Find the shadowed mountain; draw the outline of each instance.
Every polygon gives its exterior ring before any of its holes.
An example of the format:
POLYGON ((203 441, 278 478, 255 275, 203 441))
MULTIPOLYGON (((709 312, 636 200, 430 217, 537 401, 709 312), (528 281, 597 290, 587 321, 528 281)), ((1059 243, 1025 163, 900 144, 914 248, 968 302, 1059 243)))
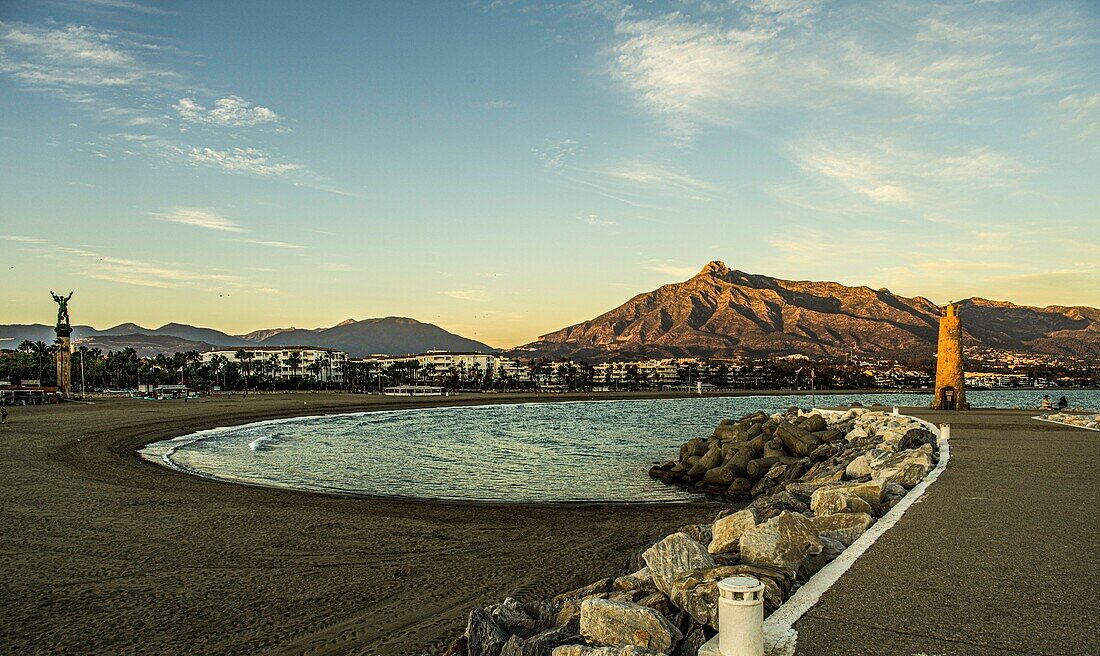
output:
MULTIPOLYGON (((663 286, 652 292, 640 294, 621 306, 595 318, 540 337, 538 341, 512 350, 516 356, 573 357, 592 360, 687 356, 726 357, 737 355, 802 354, 837 357, 849 353, 880 356, 929 356, 934 352, 940 307, 923 297, 908 298, 867 287, 851 287, 832 282, 788 281, 729 269, 715 260, 688 281, 663 286)), ((970 342, 998 348, 1055 354, 1100 355, 1100 311, 1093 308, 1033 308, 976 299, 963 300, 960 312, 970 342)))
MULTIPOLYGON (((243 336, 233 336, 217 330, 175 323, 170 323, 156 329, 148 329, 133 323, 126 323, 103 330, 97 330, 89 326, 74 326, 73 339, 79 344, 108 351, 131 347, 142 357, 193 350, 208 350, 213 347, 268 346, 296 345, 328 347, 346 351, 354 358, 377 353, 399 355, 434 349, 457 351, 496 351, 485 344, 450 333, 437 326, 406 318, 388 317, 358 321, 347 320, 331 328, 258 330, 243 336)), ((15 349, 24 340, 52 343, 55 338, 52 326, 37 324, 0 325, 0 348, 15 349)))
POLYGON ((437 326, 402 317, 381 318, 360 320, 348 320, 330 328, 312 330, 294 329, 279 332, 259 342, 263 346, 311 344, 335 348, 348 352, 353 358, 374 354, 401 355, 432 350, 492 352, 497 351, 486 344, 451 333, 437 326))

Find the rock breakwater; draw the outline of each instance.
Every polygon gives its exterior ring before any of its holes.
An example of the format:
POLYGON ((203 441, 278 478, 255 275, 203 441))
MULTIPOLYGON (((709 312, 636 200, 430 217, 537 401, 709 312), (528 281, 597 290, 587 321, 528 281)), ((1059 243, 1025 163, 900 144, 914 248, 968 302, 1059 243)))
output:
POLYGON ((1043 414, 1036 418, 1041 420, 1070 425, 1093 430, 1100 430, 1100 414, 1080 414, 1065 412, 1061 412, 1053 414, 1043 414))
POLYGON ((803 412, 796 409, 773 415, 758 412, 735 420, 723 420, 709 437, 689 440, 681 446, 678 459, 652 468, 650 475, 668 484, 680 485, 726 498, 732 506, 719 512, 712 523, 685 526, 648 547, 641 555, 644 566, 544 600, 525 603, 512 599, 470 613, 466 632, 446 651, 444 656, 610 656, 672 654, 691 656, 716 633, 718 620, 718 581, 733 575, 750 575, 764 583, 765 614, 773 612, 797 589, 856 540, 932 470, 938 458, 937 435, 913 418, 855 408, 845 412, 803 412))

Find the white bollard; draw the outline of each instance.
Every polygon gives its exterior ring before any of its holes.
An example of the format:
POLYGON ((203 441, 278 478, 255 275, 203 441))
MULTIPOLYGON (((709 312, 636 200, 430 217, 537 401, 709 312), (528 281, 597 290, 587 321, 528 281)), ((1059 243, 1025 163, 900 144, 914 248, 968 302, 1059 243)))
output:
POLYGON ((763 598, 764 584, 752 576, 733 576, 719 581, 717 585, 719 592, 718 644, 721 656, 764 656, 763 629, 763 598))
POLYGON ((939 440, 950 440, 950 424, 944 423, 939 425, 939 440))
POLYGON ((892 415, 895 416, 900 416, 899 408, 895 406, 896 407, 893 407, 892 415))

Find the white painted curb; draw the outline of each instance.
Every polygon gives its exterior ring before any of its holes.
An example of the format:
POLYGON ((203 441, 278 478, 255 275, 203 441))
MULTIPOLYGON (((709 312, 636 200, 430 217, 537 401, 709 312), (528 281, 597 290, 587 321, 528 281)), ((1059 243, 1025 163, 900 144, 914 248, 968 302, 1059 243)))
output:
POLYGON ((1075 424, 1049 419, 1043 416, 1033 416, 1032 419, 1062 426, 1100 432, 1100 428, 1092 428, 1075 424))

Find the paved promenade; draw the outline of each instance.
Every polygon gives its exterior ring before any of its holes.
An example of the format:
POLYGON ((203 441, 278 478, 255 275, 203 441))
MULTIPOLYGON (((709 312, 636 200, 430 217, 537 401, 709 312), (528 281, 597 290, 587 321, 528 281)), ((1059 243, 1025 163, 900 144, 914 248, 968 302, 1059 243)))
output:
POLYGON ((1096 656, 1100 646, 1100 433, 1031 420, 1037 412, 981 410, 964 413, 933 412, 921 409, 906 412, 934 422, 952 424, 951 459, 947 469, 897 525, 883 535, 796 625, 799 656, 877 655, 904 656, 982 656, 1024 654, 1096 656))

